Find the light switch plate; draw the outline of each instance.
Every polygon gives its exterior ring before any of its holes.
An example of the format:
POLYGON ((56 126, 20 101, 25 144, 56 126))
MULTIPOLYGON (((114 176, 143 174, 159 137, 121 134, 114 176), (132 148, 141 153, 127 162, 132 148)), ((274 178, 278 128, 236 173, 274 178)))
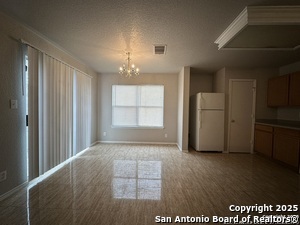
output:
POLYGON ((10 100, 10 108, 13 109, 17 109, 18 108, 18 104, 17 100, 10 100))

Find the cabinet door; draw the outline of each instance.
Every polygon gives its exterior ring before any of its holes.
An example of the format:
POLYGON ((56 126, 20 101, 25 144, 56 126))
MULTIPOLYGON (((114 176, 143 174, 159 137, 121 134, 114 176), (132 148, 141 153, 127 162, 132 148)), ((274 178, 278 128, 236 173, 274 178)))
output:
POLYGON ((274 139, 274 143, 273 156, 274 158, 290 165, 294 167, 298 168, 299 161, 299 157, 300 141, 299 137, 293 136, 286 134, 284 134, 284 130, 283 129, 279 132, 275 132, 274 139))
POLYGON ((289 85, 289 75, 283 75, 285 76, 280 76, 269 79, 268 84, 268 91, 267 102, 268 106, 274 107, 279 106, 286 106, 288 105, 289 85))
POLYGON ((300 106, 300 72, 297 72, 290 75, 290 82, 289 99, 289 105, 294 106, 300 106))
POLYGON ((272 157, 273 138, 273 134, 272 133, 256 129, 255 132, 255 142, 254 146, 255 150, 256 151, 270 157, 272 157))

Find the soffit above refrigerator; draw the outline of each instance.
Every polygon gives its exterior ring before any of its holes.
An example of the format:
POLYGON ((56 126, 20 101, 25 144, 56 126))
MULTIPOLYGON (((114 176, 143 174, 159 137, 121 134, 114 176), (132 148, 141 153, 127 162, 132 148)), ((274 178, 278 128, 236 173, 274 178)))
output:
POLYGON ((215 42, 218 46, 219 50, 286 50, 297 50, 300 46, 300 6, 247 6, 240 14, 219 37, 215 42))

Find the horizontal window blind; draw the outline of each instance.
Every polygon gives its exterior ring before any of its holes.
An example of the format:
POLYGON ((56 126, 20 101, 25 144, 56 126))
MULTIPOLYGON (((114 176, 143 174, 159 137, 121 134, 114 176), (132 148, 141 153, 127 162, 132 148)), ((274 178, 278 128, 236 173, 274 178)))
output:
POLYGON ((112 85, 112 127, 140 127, 159 128, 163 127, 164 111, 164 85, 112 85))

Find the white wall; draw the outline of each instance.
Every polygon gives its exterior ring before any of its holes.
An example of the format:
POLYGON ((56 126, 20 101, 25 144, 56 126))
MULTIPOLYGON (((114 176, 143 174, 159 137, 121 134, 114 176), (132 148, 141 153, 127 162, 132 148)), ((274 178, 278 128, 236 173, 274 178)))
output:
POLYGON ((91 139, 90 143, 92 144, 96 142, 98 139, 98 135, 97 137, 98 131, 98 75, 94 73, 89 73, 92 74, 93 74, 91 85, 92 90, 91 97, 91 108, 92 106, 91 113, 91 122, 92 120, 91 129, 91 139))
MULTIPOLYGON (((7 180, 0 183, 0 195, 21 184, 26 181, 26 153, 25 149, 26 143, 25 134, 26 130, 25 123, 25 98, 22 93, 22 69, 21 65, 22 55, 19 44, 13 41, 1 31, 0 36, 0 110, 0 158, 0 171, 7 170, 7 180), (14 99, 18 101, 18 109, 12 110, 10 108, 10 99, 14 99)), ((2 23, 1 18, 0 16, 0 23, 2 23)))
POLYGON ((297 62, 283 66, 279 68, 279 72, 280 74, 278 75, 284 75, 295 72, 300 71, 300 61, 297 62))
POLYGON ((178 74, 141 74, 140 77, 131 79, 121 78, 119 74, 99 74, 98 85, 98 114, 99 118, 98 123, 98 141, 123 142, 151 142, 155 143, 159 142, 170 143, 177 143, 177 111, 178 97, 177 93, 178 89, 178 74), (133 128, 129 129, 121 128, 111 128, 112 120, 112 85, 117 84, 137 84, 141 85, 146 84, 155 84, 164 85, 164 129, 137 129, 133 128), (102 132, 107 132, 105 137, 102 132), (167 139, 165 136, 167 133, 167 139))
POLYGON ((299 121, 300 121, 300 107, 295 107, 290 108, 278 108, 277 113, 277 119, 282 120, 299 121))
MULTIPOLYGON (((97 82, 97 74, 91 69, 87 67, 82 63, 62 50, 55 46, 40 35, 27 28, 13 19, 0 12, 0 87, 0 148, 0 171, 7 170, 7 180, 0 183, 0 195, 5 193, 20 185, 26 181, 26 168, 25 111, 25 98, 22 92, 22 58, 21 45, 18 40, 23 39, 53 56, 93 76, 92 84, 97 82), (10 110, 9 103, 10 99, 18 100, 18 109, 14 110, 10 110)), ((92 109, 93 114, 92 120, 96 120, 96 90, 97 86, 93 84, 92 88, 92 102, 94 105, 92 109)), ((97 126, 95 122, 92 126, 92 142, 96 141, 96 134, 97 126)))
POLYGON ((214 74, 213 79, 213 92, 220 93, 225 93, 225 76, 226 70, 227 69, 223 68, 221 69, 214 74))
POLYGON ((190 77, 190 96, 194 95, 200 92, 213 92, 213 75, 209 74, 191 74, 190 77))
POLYGON ((190 85, 190 67, 183 67, 179 74, 178 75, 178 124, 177 139, 178 147, 183 151, 188 151, 188 143, 189 121, 189 97, 190 89, 189 91, 190 85))

